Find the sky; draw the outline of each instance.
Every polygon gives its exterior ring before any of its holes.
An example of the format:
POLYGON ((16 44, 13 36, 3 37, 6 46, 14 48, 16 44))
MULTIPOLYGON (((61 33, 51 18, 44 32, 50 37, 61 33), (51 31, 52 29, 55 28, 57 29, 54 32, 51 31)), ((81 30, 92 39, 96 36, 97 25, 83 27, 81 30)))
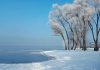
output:
POLYGON ((0 0, 0 49, 6 49, 4 48, 8 49, 11 48, 15 49, 16 47, 16 49, 21 48, 27 48, 25 49, 29 48, 30 45, 31 47, 31 48, 35 49, 36 48, 40 49, 49 48, 49 49, 54 48, 59 48, 59 49, 63 48, 63 43, 60 37, 55 37, 52 30, 51 29, 48 21, 48 17, 49 13, 51 10, 53 4, 57 3, 58 4, 71 3, 74 1, 72 0, 0 0))
POLYGON ((0 0, 0 48, 4 48, 3 47, 6 46, 5 48, 9 48, 8 46, 33 46, 33 48, 37 46, 48 46, 50 48, 49 46, 62 46, 62 42, 60 37, 56 37, 54 36, 52 31, 48 22, 48 15, 52 7, 52 4, 58 3, 59 4, 63 4, 67 2, 67 3, 71 3, 74 1, 72 0, 0 0))

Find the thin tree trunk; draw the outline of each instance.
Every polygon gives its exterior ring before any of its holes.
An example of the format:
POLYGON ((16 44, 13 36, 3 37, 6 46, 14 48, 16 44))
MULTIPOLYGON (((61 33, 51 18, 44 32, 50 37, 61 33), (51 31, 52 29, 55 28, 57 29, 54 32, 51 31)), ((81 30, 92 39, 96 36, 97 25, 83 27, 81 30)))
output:
MULTIPOLYGON (((74 44, 74 32, 71 25, 70 24, 67 20, 68 19, 63 18, 63 20, 67 23, 68 23, 70 29, 73 34, 73 46, 74 44)), ((68 50, 70 50, 69 47, 69 36, 68 39, 68 50)), ((67 35, 68 35, 68 34, 67 33, 67 35)))
POLYGON ((96 17, 97 15, 97 21, 96 23, 94 19, 94 21, 96 26, 96 34, 95 32, 96 36, 95 38, 94 34, 93 29, 94 31, 92 23, 89 21, 88 22, 89 26, 91 30, 94 42, 94 51, 99 51, 98 42, 98 40, 100 29, 98 25, 99 23, 99 19, 100 17, 98 13, 97 13, 96 17))
MULTIPOLYGON (((68 51, 69 49, 69 38, 67 30, 65 26, 61 20, 58 20, 62 23, 61 24, 63 27, 65 31, 67 38, 68 45, 67 46, 68 51)), ((61 16, 63 16, 60 10, 59 12, 61 13, 61 16)), ((63 17, 61 18, 65 19, 63 17)))
POLYGON ((83 40, 83 47, 82 48, 84 51, 87 50, 86 45, 86 23, 84 19, 85 19, 85 17, 81 18, 83 19, 84 25, 83 34, 83 38, 82 36, 83 40))
POLYGON ((84 35, 83 38, 83 49, 84 51, 87 50, 86 45, 86 39, 84 35))
POLYGON ((95 42, 94 51, 99 51, 98 42, 97 41, 95 42))
POLYGON ((64 46, 65 50, 67 50, 67 46, 66 41, 62 33, 61 36, 64 42, 64 46))
POLYGON ((77 42, 75 42, 75 47, 74 45, 73 49, 76 50, 77 44, 77 42))
MULTIPOLYGON (((65 31, 67 37, 67 41, 68 41, 68 46, 67 46, 67 50, 69 50, 69 37, 66 28, 63 23, 60 24, 62 25, 65 31)), ((62 21, 61 21, 62 22, 62 21)))
POLYGON ((94 51, 98 51, 99 50, 98 43, 99 30, 98 24, 99 22, 99 14, 97 14, 97 18, 96 31, 96 38, 95 42, 94 51))

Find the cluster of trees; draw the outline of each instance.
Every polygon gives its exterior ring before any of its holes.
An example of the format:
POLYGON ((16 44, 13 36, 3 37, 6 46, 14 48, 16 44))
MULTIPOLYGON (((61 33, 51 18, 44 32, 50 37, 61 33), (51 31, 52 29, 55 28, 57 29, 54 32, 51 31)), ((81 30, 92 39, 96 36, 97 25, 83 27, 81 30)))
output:
POLYGON ((100 29, 100 0, 74 0, 74 2, 70 4, 65 4, 61 5, 55 4, 53 5, 52 9, 49 14, 49 20, 51 27, 53 30, 55 34, 56 35, 57 35, 61 36, 64 42, 65 48, 65 50, 74 50, 79 47, 79 48, 83 48, 81 49, 85 51, 86 49, 87 51, 87 41, 86 43, 87 35, 88 31, 91 30, 91 33, 93 37, 94 45, 95 43, 94 50, 94 51, 98 51, 99 50, 98 41, 100 29))

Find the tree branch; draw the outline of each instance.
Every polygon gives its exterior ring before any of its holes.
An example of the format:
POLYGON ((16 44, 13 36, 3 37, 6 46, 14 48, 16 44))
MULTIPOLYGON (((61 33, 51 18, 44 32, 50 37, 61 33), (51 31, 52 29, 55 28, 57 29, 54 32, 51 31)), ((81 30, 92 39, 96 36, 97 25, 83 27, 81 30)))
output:
POLYGON ((91 30, 94 42, 96 41, 94 36, 93 27, 90 21, 88 21, 88 24, 91 30))
POLYGON ((97 24, 94 18, 92 17, 91 17, 95 24, 96 25, 97 24))
POLYGON ((98 34, 99 36, 100 30, 100 29, 99 27, 98 34))

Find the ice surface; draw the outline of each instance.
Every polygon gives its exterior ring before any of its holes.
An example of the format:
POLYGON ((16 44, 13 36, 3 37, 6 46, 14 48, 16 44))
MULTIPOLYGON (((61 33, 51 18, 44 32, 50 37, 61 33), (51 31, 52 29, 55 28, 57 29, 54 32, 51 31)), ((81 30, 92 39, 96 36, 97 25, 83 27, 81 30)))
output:
POLYGON ((47 61, 53 58, 54 57, 51 57, 47 56, 40 52, 27 52, 23 51, 25 52, 6 52, 2 53, 4 52, 0 53, 0 65, 1 63, 4 64, 13 64, 26 63, 39 62, 47 61))
MULTIPOLYGON (((24 63, 12 64, 14 63, 10 64, 0 63, 0 70, 100 70, 100 51, 96 52, 92 51, 84 51, 86 52, 82 51, 76 51, 78 50, 74 51, 70 51, 58 50, 52 50, 50 51, 43 51, 40 53, 44 56, 56 57, 55 58, 55 59, 45 61, 41 62, 24 63)), ((39 59, 33 55, 32 55, 34 52, 32 52, 31 51, 31 56, 34 56, 35 59, 39 59)), ((31 57, 27 57, 30 58, 31 58, 31 57)), ((42 59, 41 56, 40 58, 42 59)))

